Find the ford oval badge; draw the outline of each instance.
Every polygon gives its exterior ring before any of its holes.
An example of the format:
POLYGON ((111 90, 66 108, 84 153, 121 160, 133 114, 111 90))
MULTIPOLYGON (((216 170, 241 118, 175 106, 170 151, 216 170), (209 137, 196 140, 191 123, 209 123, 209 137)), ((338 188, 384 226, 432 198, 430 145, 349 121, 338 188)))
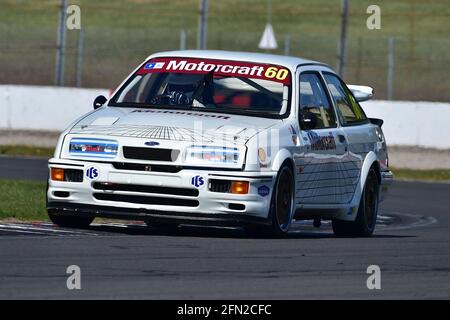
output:
POLYGON ((157 146, 161 143, 154 141, 149 141, 144 143, 146 144, 144 145, 151 146, 157 146))

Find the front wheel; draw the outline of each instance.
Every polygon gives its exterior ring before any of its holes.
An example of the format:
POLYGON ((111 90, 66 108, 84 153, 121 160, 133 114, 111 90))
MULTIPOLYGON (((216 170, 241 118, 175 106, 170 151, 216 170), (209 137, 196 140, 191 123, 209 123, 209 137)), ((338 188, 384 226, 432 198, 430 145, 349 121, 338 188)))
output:
POLYGON ((93 221, 95 217, 93 217, 71 216, 67 215, 48 213, 48 215, 53 224, 57 225, 61 227, 76 228, 85 228, 89 226, 93 221))
POLYGON ((294 207, 294 180, 291 168, 285 163, 280 169, 277 178, 271 200, 269 217, 271 218, 271 226, 248 226, 245 228, 247 233, 253 236, 258 236, 281 237, 287 236, 292 217, 292 211, 294 207))
POLYGON ((336 236, 341 237, 369 237, 373 234, 376 224, 379 200, 379 184, 377 175, 375 169, 371 168, 369 171, 364 188, 362 193, 357 215, 355 221, 351 221, 333 220, 332 223, 333 230, 336 236))

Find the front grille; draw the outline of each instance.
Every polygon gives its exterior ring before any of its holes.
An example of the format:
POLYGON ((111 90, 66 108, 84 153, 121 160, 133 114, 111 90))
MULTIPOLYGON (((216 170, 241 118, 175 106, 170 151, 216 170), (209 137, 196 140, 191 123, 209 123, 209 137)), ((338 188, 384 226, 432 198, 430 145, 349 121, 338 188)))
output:
POLYGON ((130 159, 157 161, 174 162, 178 158, 180 151, 175 149, 148 148, 138 147, 133 147, 123 146, 123 153, 125 158, 130 159))
MULTIPOLYGON (((162 194, 184 196, 189 196, 196 197, 199 195, 199 191, 195 189, 183 188, 166 187, 154 186, 138 185, 132 184, 123 184, 105 183, 97 182, 92 185, 95 190, 114 191, 118 191, 135 192, 157 194, 162 194)), ((178 200, 170 200, 173 201, 179 201, 178 200)))
POLYGON ((176 173, 180 171, 181 171, 182 167, 178 166, 166 165, 153 165, 155 164, 149 165, 143 164, 127 163, 119 162, 115 162, 111 164, 113 165, 115 169, 121 170, 142 171, 161 172, 176 173))
POLYGON ((212 192, 226 193, 230 193, 231 191, 231 181, 229 180, 224 180, 213 179, 209 180, 209 190, 212 192))
POLYGON ((103 193, 93 193, 94 197, 99 200, 111 201, 118 202, 124 202, 138 204, 158 205, 177 206, 192 207, 196 207, 200 204, 197 200, 183 199, 178 199, 159 197, 140 196, 130 195, 123 195, 103 193))
POLYGON ((83 170, 73 169, 64 169, 64 181, 71 182, 83 182, 83 170))

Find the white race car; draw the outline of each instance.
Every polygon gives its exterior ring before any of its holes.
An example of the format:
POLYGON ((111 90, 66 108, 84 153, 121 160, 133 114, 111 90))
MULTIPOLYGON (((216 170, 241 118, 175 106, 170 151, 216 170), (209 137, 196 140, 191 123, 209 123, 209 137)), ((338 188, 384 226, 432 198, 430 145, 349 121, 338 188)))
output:
POLYGON ((388 168, 386 144, 381 127, 383 120, 367 118, 358 102, 372 97, 372 88, 361 86, 348 87, 330 67, 325 64, 293 57, 251 53, 216 51, 175 51, 152 54, 122 83, 109 100, 101 95, 94 100, 94 110, 78 119, 61 134, 54 156, 49 162, 47 205, 49 217, 57 226, 86 227, 97 217, 143 220, 151 225, 173 229, 181 224, 239 225, 252 234, 285 236, 293 220, 313 219, 317 227, 322 219, 331 220, 335 234, 339 236, 370 236, 374 231, 379 203, 394 177, 388 168))

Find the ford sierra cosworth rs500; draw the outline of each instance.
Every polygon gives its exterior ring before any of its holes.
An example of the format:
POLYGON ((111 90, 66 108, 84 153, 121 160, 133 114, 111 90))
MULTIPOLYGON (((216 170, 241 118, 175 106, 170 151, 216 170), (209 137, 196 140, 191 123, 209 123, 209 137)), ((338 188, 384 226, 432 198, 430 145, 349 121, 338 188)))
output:
POLYGON ((252 53, 217 51, 173 51, 153 54, 137 67, 109 98, 100 96, 95 99, 92 111, 76 120, 60 136, 54 156, 49 161, 49 176, 47 194, 47 210, 52 223, 67 227, 86 227, 97 217, 141 220, 152 226, 163 228, 175 228, 182 224, 232 225, 242 227, 252 235, 285 236, 293 220, 331 220, 336 236, 371 236, 376 225, 378 206, 394 177, 389 169, 386 142, 381 128, 383 120, 367 118, 359 103, 372 97, 372 87, 348 85, 326 64, 294 57, 252 53))

